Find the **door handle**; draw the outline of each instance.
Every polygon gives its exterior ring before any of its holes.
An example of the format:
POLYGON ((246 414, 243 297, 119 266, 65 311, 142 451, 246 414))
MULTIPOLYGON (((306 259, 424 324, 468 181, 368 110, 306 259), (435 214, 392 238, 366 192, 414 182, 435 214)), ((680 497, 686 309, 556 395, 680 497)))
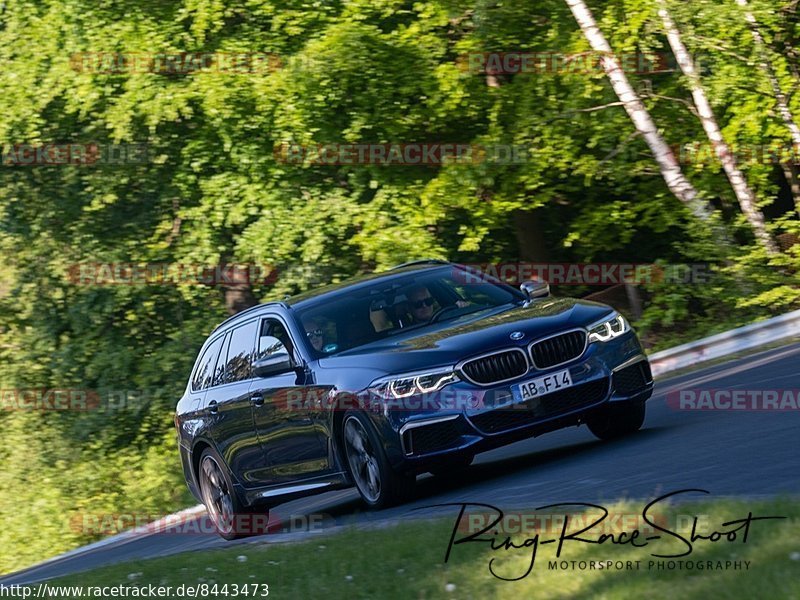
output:
POLYGON ((263 394, 259 393, 254 393, 250 395, 250 399, 252 403, 256 406, 262 406, 264 403, 264 398, 263 394))
POLYGON ((211 414, 217 414, 218 410, 218 404, 216 400, 211 400, 208 405, 208 409, 211 414))

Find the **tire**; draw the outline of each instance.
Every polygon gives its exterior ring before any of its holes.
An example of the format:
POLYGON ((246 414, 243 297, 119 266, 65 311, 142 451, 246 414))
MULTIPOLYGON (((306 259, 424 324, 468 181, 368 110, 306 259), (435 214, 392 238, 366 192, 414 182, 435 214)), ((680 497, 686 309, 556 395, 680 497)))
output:
POLYGON ((259 518, 254 510, 241 504, 235 491, 227 469, 224 462, 216 451, 210 448, 206 448, 201 455, 199 465, 198 480, 202 500, 206 507, 209 518, 220 536, 227 540, 232 540, 247 537, 261 533, 265 533, 268 523, 268 512, 263 511, 259 518))
POLYGON ((444 479, 458 476, 468 469, 474 459, 474 455, 470 454, 451 459, 444 463, 433 468, 429 471, 433 476, 444 479))
POLYGON ((645 402, 626 402, 618 404, 610 404, 604 407, 594 415, 587 419, 587 425, 590 431, 598 438, 602 440, 613 440, 634 433, 642 427, 646 414, 645 402))
POLYGON ((408 500, 413 494, 416 477, 410 474, 400 474, 394 471, 387 459, 378 435, 369 419, 361 412, 351 410, 346 412, 342 425, 341 436, 345 458, 352 479, 363 501, 369 508, 382 509, 408 500))

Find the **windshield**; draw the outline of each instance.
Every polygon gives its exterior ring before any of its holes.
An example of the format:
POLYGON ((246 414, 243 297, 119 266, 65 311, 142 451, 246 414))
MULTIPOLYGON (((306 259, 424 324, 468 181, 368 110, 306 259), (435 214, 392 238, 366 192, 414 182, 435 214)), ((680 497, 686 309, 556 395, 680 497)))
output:
POLYGON ((313 305, 296 312, 307 336, 309 349, 318 357, 331 355, 414 329, 423 329, 470 314, 524 301, 524 295, 512 287, 493 279, 472 273, 455 266, 448 266, 440 269, 412 273, 407 276, 376 280, 373 284, 362 286, 345 293, 338 293, 329 298, 322 296, 313 305))

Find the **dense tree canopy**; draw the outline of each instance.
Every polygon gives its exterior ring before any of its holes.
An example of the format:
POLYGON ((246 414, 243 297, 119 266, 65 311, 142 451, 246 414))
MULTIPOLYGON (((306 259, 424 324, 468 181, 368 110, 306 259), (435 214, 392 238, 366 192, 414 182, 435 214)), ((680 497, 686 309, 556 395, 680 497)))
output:
MULTIPOLYGON (((483 53, 521 52, 565 56, 588 52, 587 42, 564 1, 236 0, 19 0, 0 4, 0 249, 0 390, 37 388, 135 391, 127 405, 87 413, 20 411, 4 413, 3 469, 0 473, 0 517, 3 572, 86 540, 88 534, 68 525, 75 513, 169 511, 187 502, 171 427, 171 414, 203 337, 225 316, 241 286, 177 285, 82 285, 69 275, 76 265, 103 263, 213 265, 239 263, 271 265, 276 275, 244 289, 243 301, 265 300, 423 256, 473 262, 528 260, 560 262, 710 262, 717 266, 711 284, 694 286, 642 286, 644 311, 637 324, 650 344, 664 345, 800 306, 798 223, 797 165, 791 163, 792 137, 776 106, 775 88, 762 64, 768 59, 793 113, 800 118, 800 64, 796 2, 749 1, 765 45, 759 48, 737 0, 669 1, 670 12, 701 69, 702 81, 727 142, 742 155, 741 166, 782 252, 769 259, 754 239, 719 163, 696 149, 707 145, 687 83, 673 61, 654 0, 590 0, 589 6, 616 53, 662 56, 659 69, 629 75, 662 135, 683 159, 682 168, 733 242, 724 245, 669 192, 647 147, 624 111, 601 69, 499 73, 468 66, 483 53), (287 161, 280 148, 344 143, 509 145, 522 149, 525 160, 452 162, 440 165, 322 164, 315 160, 287 161), (146 147, 145 157, 122 164, 14 165, 21 145, 98 144, 103 148, 146 147), (108 56, 179 55, 184 53, 270 57, 236 73, 213 68, 182 73, 108 63, 108 56), (768 146, 787 150, 783 161, 752 158, 768 146), (42 534, 30 541, 31 526, 42 534)), ((562 293, 585 294, 597 289, 569 288, 562 293)))

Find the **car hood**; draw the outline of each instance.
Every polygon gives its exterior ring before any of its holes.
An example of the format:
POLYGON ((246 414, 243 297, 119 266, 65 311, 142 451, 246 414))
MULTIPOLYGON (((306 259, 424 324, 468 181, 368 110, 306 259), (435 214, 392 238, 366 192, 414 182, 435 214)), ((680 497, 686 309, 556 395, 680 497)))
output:
POLYGON ((549 298, 534 301, 525 306, 515 306, 499 312, 469 315, 421 329, 414 329, 319 360, 320 368, 362 368, 368 366, 389 373, 406 372, 440 366, 452 365, 463 359, 510 347, 525 347, 536 339, 566 330, 590 325, 613 311, 609 306, 593 302, 568 298, 549 298), (513 332, 522 332, 525 336, 516 342, 510 337, 513 332))

